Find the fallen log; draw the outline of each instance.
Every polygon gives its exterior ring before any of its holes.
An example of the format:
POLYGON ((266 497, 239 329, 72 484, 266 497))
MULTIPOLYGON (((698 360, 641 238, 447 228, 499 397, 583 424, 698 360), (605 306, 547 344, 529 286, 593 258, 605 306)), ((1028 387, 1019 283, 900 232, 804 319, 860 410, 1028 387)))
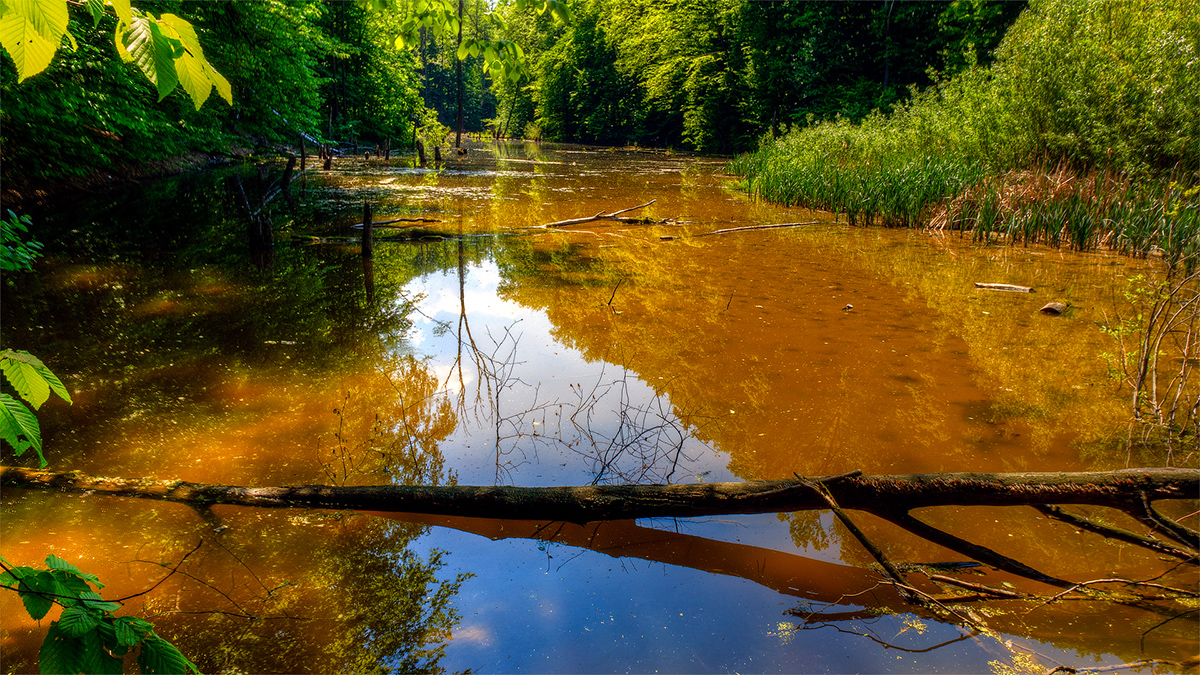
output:
POLYGON ((603 220, 609 220, 621 222, 635 222, 635 219, 625 218, 620 218, 619 215, 641 209, 655 203, 656 199, 650 201, 641 205, 609 213, 606 213, 602 211, 593 216, 564 220, 545 224, 540 226, 543 229, 555 228, 603 220))
POLYGON ((1200 470, 1160 468, 1097 472, 1018 473, 956 473, 862 476, 856 473, 817 478, 697 484, 547 487, 467 486, 335 486, 247 487, 160 480, 93 477, 79 472, 57 473, 18 467, 0 467, 0 484, 4 487, 144 498, 203 506, 218 504, 258 507, 344 509, 583 523, 604 520, 784 512, 829 508, 827 503, 810 483, 822 483, 842 508, 891 515, 916 508, 936 506, 1080 504, 1128 509, 1140 508, 1143 499, 1200 499, 1200 470))

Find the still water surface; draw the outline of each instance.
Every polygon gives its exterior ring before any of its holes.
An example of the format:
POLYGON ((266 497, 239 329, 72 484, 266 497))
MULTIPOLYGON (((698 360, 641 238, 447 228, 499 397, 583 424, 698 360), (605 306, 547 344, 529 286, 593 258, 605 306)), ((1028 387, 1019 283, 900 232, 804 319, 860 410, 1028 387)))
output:
MULTIPOLYGON (((1118 311, 1126 277, 1146 270, 1139 261, 1042 249, 978 247, 957 239, 845 226, 829 215, 754 203, 726 187, 719 161, 665 154, 520 144, 473 147, 467 159, 434 171, 355 160, 306 176, 295 212, 278 204, 279 242, 269 260, 253 264, 229 189, 216 173, 187 177, 39 214, 39 234, 52 252, 36 271, 4 283, 4 345, 38 353, 71 387, 76 404, 41 410, 49 468, 105 475, 253 485, 378 483, 544 485, 713 482, 830 474, 1105 469, 1158 462, 1123 451, 1126 414, 1101 354, 1113 348, 1096 325, 1118 311), (363 265, 352 230, 367 199, 379 220, 416 216, 440 221, 401 241, 379 231, 373 263, 363 265), (594 223, 546 231, 539 224, 651 202, 633 215, 658 224, 594 223), (975 280, 1035 286, 1034 295, 979 291, 975 280), (791 222, 808 226, 695 237, 718 229, 791 222), (1072 311, 1057 319, 1037 312, 1049 300, 1069 301, 1072 311)), ((812 513, 577 525, 439 517, 190 507, 5 490, 0 534, 6 559, 32 565, 53 552, 100 576, 114 599, 146 590, 183 558, 179 573, 125 607, 153 622, 206 672, 364 672, 373 670, 512 672, 998 672, 1031 656, 1045 669, 1189 656, 1197 650, 1195 615, 1164 623, 1162 614, 1090 603, 1011 607, 996 602, 969 610, 996 632, 976 634, 911 610, 878 582, 867 555, 826 514, 812 513)), ((927 521, 1064 578, 1152 577, 1169 570, 1163 562, 1044 521, 1033 509, 928 509, 927 521)), ((32 671, 45 628, 22 618, 15 597, 2 595, 4 672, 32 671)), ((897 561, 920 563, 958 561, 956 555, 863 514, 858 524, 897 561)), ((993 572, 964 579, 1046 593, 1051 589, 993 572)), ((1175 585, 1195 585, 1191 571, 1173 573, 1175 585)))

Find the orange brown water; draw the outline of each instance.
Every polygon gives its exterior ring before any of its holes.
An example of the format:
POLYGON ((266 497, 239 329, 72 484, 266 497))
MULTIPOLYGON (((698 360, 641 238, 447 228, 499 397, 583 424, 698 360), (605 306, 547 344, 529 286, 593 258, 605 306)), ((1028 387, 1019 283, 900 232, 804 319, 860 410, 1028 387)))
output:
MULTIPOLYGON (((1096 325, 1121 312, 1124 279, 1153 265, 1097 254, 990 247, 906 232, 847 228, 830 216, 754 203, 726 187, 717 160, 650 153, 520 145, 473 148, 464 163, 436 172, 352 161, 309 177, 307 200, 318 215, 299 216, 269 270, 255 271, 240 248, 236 218, 203 201, 178 227, 197 235, 96 245, 79 232, 118 230, 127 208, 100 209, 91 223, 58 226, 57 250, 34 277, 5 290, 5 346, 38 352, 74 391, 75 405, 42 410, 50 469, 249 485, 396 482, 535 485, 743 480, 826 474, 1105 469, 1160 461, 1124 451, 1125 403, 1101 355, 1113 347, 1096 325), (440 236, 407 243, 380 241, 368 274, 344 231, 367 198, 378 219, 422 214, 440 236), (591 223, 561 230, 535 229, 540 224, 653 201, 630 216, 669 220, 666 224, 591 223), (805 227, 694 236, 727 227, 810 221, 805 227), (975 281, 1035 286, 1033 295, 977 290, 975 281), (1073 305, 1065 318, 1037 312, 1051 298, 1073 305)), ((815 513, 588 525, 216 508, 208 515, 181 506, 4 491, 0 544, 7 560, 28 565, 56 553, 106 581, 106 598, 142 592, 199 543, 176 575, 126 608, 153 621, 206 671, 335 672, 388 667, 486 671, 988 672, 1035 659, 1043 667, 1183 658, 1196 652, 1194 607, 1184 604, 1155 612, 1099 603, 989 604, 971 610, 997 633, 975 635, 905 605, 878 582, 867 555, 828 516, 815 513)), ((927 521, 1065 579, 1152 578, 1172 565, 1044 520, 1030 509, 929 509, 927 521)), ((23 618, 16 598, 2 594, 4 671, 31 669, 45 628, 23 618)), ((943 562, 962 558, 864 514, 858 524, 898 562, 943 562)), ((1049 588, 993 572, 968 579, 1049 593, 1049 588)), ((1169 585, 1196 587, 1194 569, 1168 572, 1169 585)))

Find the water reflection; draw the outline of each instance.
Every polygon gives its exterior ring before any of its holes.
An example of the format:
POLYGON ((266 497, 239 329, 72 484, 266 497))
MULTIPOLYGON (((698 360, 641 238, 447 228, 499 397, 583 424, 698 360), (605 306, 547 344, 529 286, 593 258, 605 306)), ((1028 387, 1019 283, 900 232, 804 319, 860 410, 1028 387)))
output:
MULTIPOLYGON (((148 192, 148 205, 119 196, 61 213, 38 233, 53 253, 36 274, 4 279, 4 343, 37 351, 70 386, 77 405, 39 411, 53 469, 241 484, 451 483, 537 485, 738 480, 809 474, 1108 468, 1124 461, 1103 440, 1122 424, 1120 400, 1106 383, 1096 319, 1114 301, 1110 289, 1139 263, 1021 249, 983 249, 880 230, 849 230, 834 224, 691 239, 687 234, 740 225, 811 220, 813 215, 754 203, 721 188, 713 160, 542 146, 497 146, 439 170, 349 162, 306 179, 308 199, 275 223, 283 234, 270 267, 255 269, 245 249, 244 227, 215 183, 202 175, 148 192), (386 213, 432 217, 443 241, 402 241, 380 234, 373 259, 364 266, 348 226, 359 221, 364 198, 386 213), (542 223, 638 205, 652 199, 649 215, 673 225, 589 224, 571 231, 526 230, 542 223), (1053 320, 1036 313, 1044 299, 980 293, 973 281, 1029 282, 1077 308, 1073 316, 1053 320)), ((428 670, 981 671, 1007 654, 995 639, 963 639, 959 630, 911 613, 876 585, 868 556, 819 513, 593 526, 435 519, 387 521, 362 516, 213 509, 217 522, 181 508, 5 492, 3 555, 26 564, 55 551, 105 579, 116 596, 141 591, 162 574, 150 561, 175 560, 203 538, 184 575, 139 605, 208 670, 428 670), (918 651, 916 660, 869 647, 864 632, 918 651)), ((1079 605, 1026 611, 996 606, 987 620, 1004 638, 1077 665, 1194 653, 1194 614, 1166 623, 1154 612, 1079 605)), ((921 514, 928 522, 1068 579, 1116 575, 1195 585, 1185 572, 1012 509, 940 509, 921 514)), ((945 562, 953 554, 865 515, 859 525, 898 562, 945 562)), ((14 599, 3 595, 5 668, 31 664, 43 629, 13 620, 14 599)), ((991 571, 985 583, 1026 583, 991 571)))

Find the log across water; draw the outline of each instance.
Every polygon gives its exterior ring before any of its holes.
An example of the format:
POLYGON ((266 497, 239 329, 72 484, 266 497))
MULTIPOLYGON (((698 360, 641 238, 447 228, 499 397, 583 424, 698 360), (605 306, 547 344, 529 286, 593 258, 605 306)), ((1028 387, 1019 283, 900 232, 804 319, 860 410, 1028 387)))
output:
POLYGON ((198 505, 220 504, 276 508, 352 509, 494 518, 563 521, 581 523, 604 520, 782 512, 828 508, 828 504, 808 483, 820 481, 843 508, 878 513, 895 513, 928 506, 1083 504, 1129 509, 1146 500, 1200 498, 1200 469, 1135 469, 1107 472, 1025 473, 953 473, 865 476, 855 474, 809 479, 700 484, 545 487, 465 486, 334 486, 246 487, 173 481, 137 480, 95 477, 76 472, 56 473, 16 467, 0 467, 0 484, 9 487, 144 498, 198 505))

